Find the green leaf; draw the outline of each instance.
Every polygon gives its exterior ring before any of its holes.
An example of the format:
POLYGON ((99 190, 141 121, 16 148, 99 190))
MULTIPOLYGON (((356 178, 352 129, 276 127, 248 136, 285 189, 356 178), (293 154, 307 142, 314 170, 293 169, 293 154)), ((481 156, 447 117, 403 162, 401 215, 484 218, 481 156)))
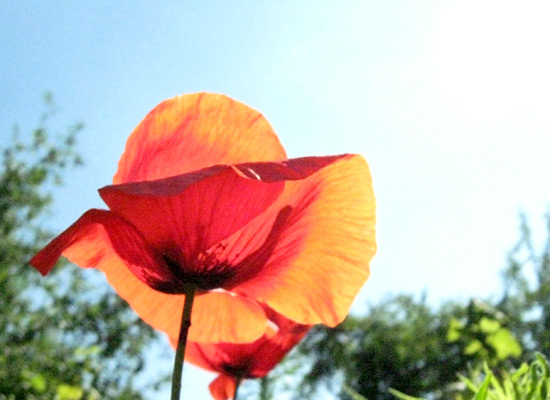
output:
POLYGON ((392 394, 396 397, 402 400, 424 400, 421 398, 419 398, 407 395, 398 391, 394 389, 390 388, 389 390, 388 388, 388 392, 392 394))
POLYGON ((343 386, 343 391, 348 395, 354 400, 368 400, 368 399, 362 396, 351 388, 349 385, 345 384, 343 386))
POLYGON ((526 374, 529 370, 529 365, 526 363, 522 363, 520 367, 513 373, 510 376, 511 381, 516 382, 518 382, 521 377, 526 374))
POLYGON ((57 387, 57 393, 59 400, 79 400, 82 398, 83 394, 83 390, 79 387, 62 384, 57 387))
POLYGON ((47 385, 46 379, 42 375, 38 374, 33 374, 29 381, 30 386, 37 392, 39 393, 43 393, 46 389, 47 385))
POLYGON ((516 339, 508 329, 503 328, 490 335, 486 340, 487 342, 495 351, 498 359, 503 360, 510 357, 518 358, 522 353, 522 347, 516 339))
POLYGON ((547 359, 545 357, 542 353, 537 352, 535 356, 536 357, 536 361, 535 362, 539 365, 542 370, 543 375, 546 377, 550 377, 550 371, 547 359))
POLYGON ((483 347, 482 343, 478 340, 473 340, 472 342, 468 344, 464 350, 464 354, 469 355, 475 354, 476 353, 480 351, 483 347))
POLYGON ((447 333, 447 341, 452 342, 459 340, 462 335, 461 330, 463 329, 463 325, 457 318, 453 317, 450 321, 449 326, 447 333))
POLYGON ((460 381, 466 385, 468 389, 475 393, 478 391, 478 387, 474 384, 472 380, 460 374, 458 374, 458 377, 460 381))
POLYGON ((475 400, 483 400, 487 399, 489 386, 491 382, 493 376, 491 372, 489 372, 481 386, 479 388, 475 396, 475 400))
POLYGON ((482 317, 480 321, 479 322, 479 327, 482 332, 490 334, 491 333, 497 332, 501 327, 500 323, 494 319, 490 319, 486 317, 482 317))

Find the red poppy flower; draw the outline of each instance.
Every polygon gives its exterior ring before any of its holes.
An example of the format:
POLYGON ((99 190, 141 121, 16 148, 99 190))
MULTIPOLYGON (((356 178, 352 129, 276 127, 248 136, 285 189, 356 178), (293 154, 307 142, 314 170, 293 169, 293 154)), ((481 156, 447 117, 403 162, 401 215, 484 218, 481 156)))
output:
POLYGON ((299 323, 336 325, 345 317, 355 295, 368 277, 370 260, 375 251, 374 228, 374 200, 368 167, 362 156, 350 155, 288 159, 279 141, 262 115, 242 104, 224 96, 203 93, 178 97, 163 102, 147 115, 130 136, 112 185, 98 190, 110 210, 91 209, 33 258, 30 263, 43 274, 47 274, 62 254, 80 267, 101 269, 114 288, 147 323, 171 337, 177 337, 185 294, 192 289, 197 291, 189 340, 205 342, 251 342, 265 333, 267 317, 257 301, 267 304, 278 312, 299 323))
MULTIPOLYGON (((254 378, 260 378, 266 376, 284 357, 307 333, 311 326, 298 324, 264 307, 272 325, 261 338, 251 343, 239 344, 228 343, 208 344, 192 342, 187 343, 186 360, 202 368, 221 374, 208 386, 212 395, 216 400, 226 400, 234 397, 237 387, 243 379, 254 378)), ((171 340, 172 346, 176 344, 176 340, 171 340)))

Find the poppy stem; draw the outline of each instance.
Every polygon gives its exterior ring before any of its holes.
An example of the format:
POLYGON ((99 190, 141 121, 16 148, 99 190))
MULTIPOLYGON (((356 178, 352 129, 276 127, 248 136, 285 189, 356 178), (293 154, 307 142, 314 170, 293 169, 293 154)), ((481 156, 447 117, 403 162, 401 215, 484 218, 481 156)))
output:
POLYGON ((237 397, 238 389, 242 380, 241 378, 237 378, 236 383, 235 390, 233 398, 233 400, 237 400, 237 397))
POLYGON ((189 292, 185 294, 185 298, 178 341, 175 358, 172 379, 172 383, 171 400, 179 400, 180 396, 183 364, 188 334, 189 329, 191 325, 191 313, 196 289, 192 288, 189 292))
POLYGON ((268 400, 269 396, 268 397, 269 391, 268 384, 269 384, 267 376, 265 376, 260 379, 260 394, 259 399, 262 400, 268 400))

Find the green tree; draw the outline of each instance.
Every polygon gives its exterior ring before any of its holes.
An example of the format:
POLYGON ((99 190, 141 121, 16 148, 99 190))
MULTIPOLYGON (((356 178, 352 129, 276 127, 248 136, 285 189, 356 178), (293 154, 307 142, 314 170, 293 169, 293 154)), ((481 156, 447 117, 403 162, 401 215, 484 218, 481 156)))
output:
POLYGON ((135 377, 144 367, 144 348, 155 336, 153 331, 139 320, 123 301, 104 285, 90 284, 90 275, 79 268, 56 268, 47 278, 43 278, 27 263, 51 235, 42 226, 52 200, 52 187, 62 184, 63 171, 83 163, 75 150, 75 138, 83 125, 77 124, 61 135, 53 137, 48 133, 47 124, 56 110, 50 95, 46 98, 46 111, 31 135, 23 135, 15 128, 11 143, 1 150, 0 193, 0 399, 57 399, 61 400, 98 399, 143 399, 139 389, 135 387, 135 377))
POLYGON ((467 308, 465 317, 461 319, 454 317, 451 319, 446 339, 450 342, 457 342, 463 350, 464 355, 473 355, 479 362, 481 360, 491 366, 506 366, 511 367, 511 364, 505 365, 507 361, 518 358, 522 355, 523 349, 516 337, 508 327, 510 320, 506 315, 497 309, 481 301, 475 299, 470 301, 467 308))
POLYGON ((399 295, 388 299, 370 309, 365 317, 348 317, 344 323, 333 329, 322 327, 316 327, 300 347, 300 351, 308 358, 312 360, 312 367, 305 375, 299 396, 313 398, 320 383, 325 383, 329 388, 336 389, 340 398, 346 399, 351 398, 338 379, 333 378, 339 374, 343 375, 345 385, 370 400, 393 399, 388 388, 394 388, 405 393, 416 394, 442 392, 448 384, 456 379, 456 372, 464 369, 472 357, 464 355, 459 343, 447 341, 448 328, 452 318, 464 313, 456 305, 448 304, 436 311, 426 304, 423 298, 419 301, 408 295, 399 295))
POLYGON ((529 352, 536 351, 542 352, 546 357, 550 357, 550 213, 545 218, 547 233, 541 244, 537 247, 525 215, 521 215, 521 234, 520 239, 508 255, 508 265, 503 272, 504 288, 504 293, 497 305, 511 320, 511 328, 520 340, 524 348, 529 352))

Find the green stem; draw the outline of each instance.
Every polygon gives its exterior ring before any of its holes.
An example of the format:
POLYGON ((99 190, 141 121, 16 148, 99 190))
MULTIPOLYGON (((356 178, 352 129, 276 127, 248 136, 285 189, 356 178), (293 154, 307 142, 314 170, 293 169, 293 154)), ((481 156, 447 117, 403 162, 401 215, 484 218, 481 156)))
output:
POLYGON ((195 288, 192 288, 189 292, 185 294, 185 298, 178 341, 175 358, 172 379, 172 385, 171 400, 180 400, 181 383, 184 357, 188 333, 191 323, 191 315, 192 307, 195 295, 195 288))
POLYGON ((261 378, 260 383, 260 395, 259 399, 262 400, 268 400, 269 398, 269 382, 267 376, 265 376, 261 378))
POLYGON ((242 380, 241 378, 237 378, 235 390, 233 398, 233 400, 237 400, 237 397, 238 389, 242 380))

